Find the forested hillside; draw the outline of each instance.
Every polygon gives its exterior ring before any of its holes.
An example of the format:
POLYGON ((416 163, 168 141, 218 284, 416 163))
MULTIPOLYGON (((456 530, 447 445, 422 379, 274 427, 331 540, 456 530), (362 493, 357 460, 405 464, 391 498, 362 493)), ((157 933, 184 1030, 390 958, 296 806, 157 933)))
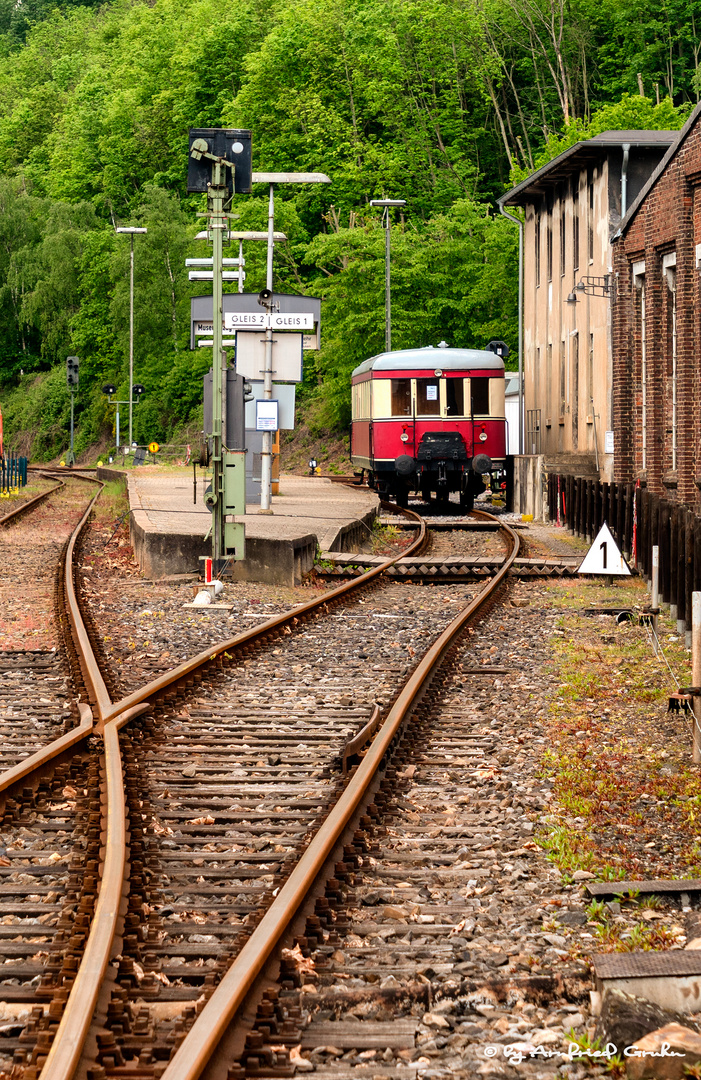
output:
MULTIPOLYGON (((479 347, 496 335, 516 346, 517 229, 495 212, 495 198, 509 185, 570 142, 609 127, 679 127, 701 91, 696 8, 701 2, 640 0, 353 0, 114 0, 101 6, 44 0, 3 0, 0 4, 0 398, 8 430, 28 433, 35 455, 50 455, 64 447, 68 408, 63 361, 69 353, 81 357, 78 449, 106 436, 114 419, 99 388, 108 379, 126 396, 128 337, 128 238, 114 234, 114 225, 143 224, 149 232, 136 238, 135 375, 148 389, 137 411, 136 437, 164 441, 197 414, 203 372, 211 362, 210 351, 189 352, 189 298, 185 257, 207 255, 206 244, 193 240, 203 202, 185 193, 188 127, 226 125, 252 129, 255 170, 320 170, 330 174, 332 185, 279 189, 277 226, 290 240, 276 249, 276 288, 323 295, 321 353, 308 355, 306 394, 322 396, 328 423, 343 424, 348 417, 348 371, 383 346, 383 235, 372 197, 405 197, 407 208, 393 229, 393 346, 448 343, 479 347)), ((239 228, 262 228, 266 219, 267 191, 236 198, 239 228)), ((247 245, 247 291, 264 285, 264 245, 247 245)))

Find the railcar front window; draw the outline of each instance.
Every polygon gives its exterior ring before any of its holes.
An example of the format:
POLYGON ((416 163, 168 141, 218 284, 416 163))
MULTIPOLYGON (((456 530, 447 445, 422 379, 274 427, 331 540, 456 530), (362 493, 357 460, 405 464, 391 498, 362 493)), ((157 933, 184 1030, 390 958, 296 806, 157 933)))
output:
POLYGON ((391 406, 392 416, 407 416, 411 415, 411 380, 407 379, 391 379, 391 406))
POLYGON ((488 378, 471 378, 471 399, 472 415, 483 416, 489 414, 489 382, 488 378))
POLYGON ((446 380, 446 414, 449 416, 464 416, 464 383, 462 378, 451 378, 446 380))
POLYGON ((417 415, 440 415, 439 380, 435 378, 433 379, 417 379, 417 415))

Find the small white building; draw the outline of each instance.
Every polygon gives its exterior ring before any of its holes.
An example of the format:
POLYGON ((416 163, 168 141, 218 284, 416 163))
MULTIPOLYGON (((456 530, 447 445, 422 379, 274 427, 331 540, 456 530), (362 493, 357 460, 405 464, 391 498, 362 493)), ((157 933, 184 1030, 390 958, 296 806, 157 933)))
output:
POLYGON ((505 415, 507 422, 507 455, 519 455, 519 374, 505 372, 505 415))

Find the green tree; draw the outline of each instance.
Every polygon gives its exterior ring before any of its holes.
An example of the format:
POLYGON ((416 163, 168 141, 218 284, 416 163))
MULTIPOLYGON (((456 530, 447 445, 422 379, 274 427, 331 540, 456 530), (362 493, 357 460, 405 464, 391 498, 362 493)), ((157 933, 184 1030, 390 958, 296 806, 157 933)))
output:
MULTIPOLYGON (((470 200, 460 200, 447 212, 434 215, 425 225, 394 226, 391 239, 392 319, 392 347, 397 349, 436 345, 442 340, 455 347, 483 348, 491 338, 505 339, 515 352, 517 341, 517 301, 511 286, 517 265, 517 235, 504 218, 491 218, 488 207, 470 200)), ((342 425, 349 419, 350 403, 348 390, 351 370, 366 358, 384 351, 384 231, 375 219, 362 226, 340 228, 335 233, 318 236, 309 247, 306 257, 325 274, 322 346, 316 369, 322 383, 330 421, 342 425)))

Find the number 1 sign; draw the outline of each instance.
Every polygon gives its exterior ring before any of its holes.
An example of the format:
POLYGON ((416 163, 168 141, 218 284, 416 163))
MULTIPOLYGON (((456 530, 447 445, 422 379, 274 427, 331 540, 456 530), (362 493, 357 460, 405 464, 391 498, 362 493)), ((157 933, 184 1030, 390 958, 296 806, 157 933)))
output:
POLYGON ((630 576, 631 572, 622 555, 606 523, 604 523, 578 570, 579 574, 607 575, 612 576, 630 576))

